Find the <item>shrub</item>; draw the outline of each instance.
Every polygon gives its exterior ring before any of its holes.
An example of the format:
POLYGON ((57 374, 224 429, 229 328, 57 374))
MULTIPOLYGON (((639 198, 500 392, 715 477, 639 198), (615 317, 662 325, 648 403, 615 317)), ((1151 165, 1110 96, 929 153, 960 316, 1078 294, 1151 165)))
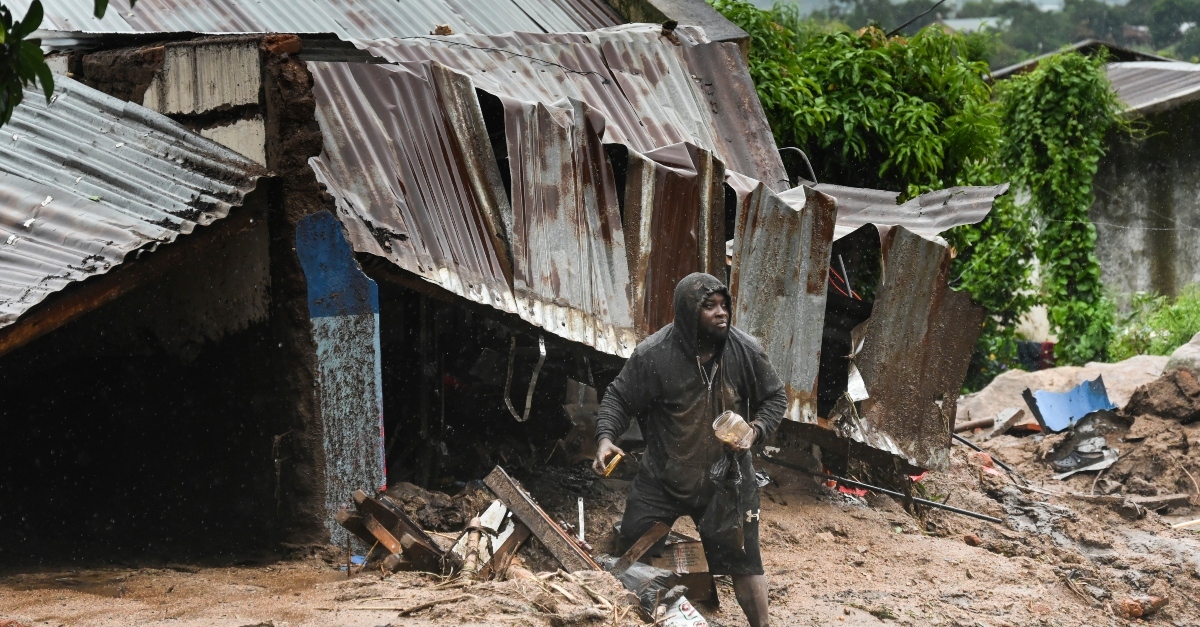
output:
POLYGON ((1123 360, 1140 354, 1167 355, 1183 344, 1187 343, 1200 329, 1200 285, 1187 286, 1175 300, 1163 295, 1141 293, 1134 296, 1129 314, 1117 315, 1113 336, 1108 346, 1111 360, 1123 360))

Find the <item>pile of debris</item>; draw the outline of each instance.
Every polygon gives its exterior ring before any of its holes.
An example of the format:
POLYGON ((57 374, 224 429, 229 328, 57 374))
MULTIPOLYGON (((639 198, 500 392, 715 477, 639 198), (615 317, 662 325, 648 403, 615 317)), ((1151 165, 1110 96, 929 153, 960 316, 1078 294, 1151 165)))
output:
POLYGON ((661 625, 685 624, 691 626, 708 625, 686 595, 700 602, 716 604, 716 587, 708 568, 701 542, 659 523, 620 556, 595 553, 587 541, 583 499, 579 497, 577 526, 551 517, 530 495, 526 489, 498 465, 482 482, 493 498, 462 526, 457 537, 427 533, 412 514, 425 523, 453 521, 465 503, 477 503, 484 492, 470 487, 455 499, 405 484, 374 497, 358 490, 352 496, 357 511, 341 510, 335 520, 354 536, 371 547, 365 556, 355 559, 348 546, 347 565, 359 563, 364 571, 378 569, 384 572, 417 571, 434 574, 444 579, 482 581, 525 580, 582 607, 572 615, 574 620, 593 618, 621 623, 635 608, 642 619, 661 625), (628 593, 618 598, 600 592, 596 577, 607 578, 610 573, 628 593), (524 564, 542 561, 535 554, 545 551, 555 564, 536 576, 524 564), (529 559, 518 558, 517 552, 528 545, 529 559), (649 552, 665 538, 665 548, 653 555, 649 552), (569 591, 565 584, 573 584, 583 595, 569 591))
POLYGON ((1200 438, 1200 385, 1195 377, 1200 367, 1200 334, 1170 357, 1142 357, 1111 365, 1090 364, 1085 369, 1059 369, 1001 376, 993 385, 964 402, 964 412, 985 407, 984 398, 992 409, 1004 403, 1013 403, 990 416, 959 423, 956 432, 971 431, 971 440, 1011 462, 1023 478, 1097 502, 1110 504, 1126 517, 1141 518, 1150 510, 1169 517, 1189 517, 1200 503, 1200 450, 1190 445, 1200 438), (1018 378, 1031 385, 1021 392, 1024 407, 1016 407, 1012 382, 1018 378), (1086 378, 1064 391, 1062 384, 1082 375, 1086 378), (1109 394, 1113 386, 1120 392, 1109 394))

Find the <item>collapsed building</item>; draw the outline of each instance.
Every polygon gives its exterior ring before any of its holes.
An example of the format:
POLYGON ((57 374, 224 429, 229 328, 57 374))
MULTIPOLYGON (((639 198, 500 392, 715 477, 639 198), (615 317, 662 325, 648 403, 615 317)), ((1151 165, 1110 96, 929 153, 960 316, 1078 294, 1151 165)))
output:
POLYGON ((826 466, 857 459, 908 469, 945 467, 957 396, 984 312, 947 286, 951 254, 938 232, 982 220, 1004 187, 943 189, 897 205, 897 194, 808 182, 784 167, 755 94, 739 40, 710 41, 707 26, 626 24, 605 4, 570 1, 493 6, 484 22, 429 16, 394 5, 366 21, 350 10, 333 16, 281 7, 250 16, 144 4, 87 33, 69 15, 49 16, 59 86, 50 104, 31 90, 4 134, 11 146, 0 157, 0 413, 6 441, 2 551, 138 549, 156 554, 342 541, 345 531, 332 520, 353 492, 406 481, 447 490, 484 476, 496 463, 518 469, 588 456, 597 399, 639 340, 670 321, 675 281, 699 270, 730 280, 735 324, 760 338, 787 385, 789 422, 770 446, 781 459, 819 447, 826 466), (424 35, 447 20, 451 34, 424 35))

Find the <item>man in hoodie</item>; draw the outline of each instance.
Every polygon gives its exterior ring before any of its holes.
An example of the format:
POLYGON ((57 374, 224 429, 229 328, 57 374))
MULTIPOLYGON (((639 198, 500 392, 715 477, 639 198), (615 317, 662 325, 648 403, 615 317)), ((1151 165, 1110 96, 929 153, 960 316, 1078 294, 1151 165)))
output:
POLYGON ((767 584, 759 550, 758 490, 748 446, 769 437, 780 423, 787 404, 784 387, 757 340, 730 325, 731 300, 726 286, 710 274, 694 273, 679 281, 674 294, 675 320, 639 344, 603 397, 597 421, 598 453, 593 467, 600 473, 612 454, 624 454, 614 443, 634 419, 638 419, 647 447, 627 501, 621 528, 623 539, 633 543, 658 520, 670 526, 681 516, 690 516, 700 529, 710 573, 732 576, 736 598, 752 627, 768 626, 767 584), (709 473, 714 464, 732 453, 741 472, 742 506, 750 504, 743 520, 743 546, 730 546, 706 535, 699 522, 717 488, 709 473), (755 439, 744 448, 732 449, 716 437, 712 423, 726 409, 745 417, 753 428, 755 439))

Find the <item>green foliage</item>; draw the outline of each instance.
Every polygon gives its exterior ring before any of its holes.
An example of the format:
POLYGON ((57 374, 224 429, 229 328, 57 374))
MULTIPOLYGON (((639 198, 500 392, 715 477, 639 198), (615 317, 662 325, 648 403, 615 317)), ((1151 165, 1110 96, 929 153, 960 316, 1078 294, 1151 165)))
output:
POLYGON ((1109 357, 1116 362, 1137 355, 1145 354, 1156 355, 1167 355, 1183 344, 1187 343, 1200 329, 1200 286, 1193 285, 1184 289, 1176 299, 1154 294, 1138 294, 1134 296, 1129 313, 1117 318, 1116 327, 1109 344, 1109 357))
POLYGON ((48 102, 53 92, 53 76, 44 61, 40 46, 40 40, 26 38, 39 27, 43 16, 40 0, 33 0, 23 20, 16 21, 7 7, 0 5, 0 126, 9 121, 15 108, 22 100, 25 87, 41 83, 48 102))
POLYGON ((1014 182, 1030 190, 1030 208, 1042 221, 1037 246, 1041 277, 1041 301, 1047 305, 1050 324, 1061 340, 1056 347, 1056 359, 1065 365, 1104 360, 1111 333, 1113 306, 1105 295, 1095 250, 1096 232, 1087 215, 1093 201, 1092 181, 1104 149, 1104 136, 1119 120, 1120 105, 1106 77, 1103 57, 1089 58, 1076 53, 1058 54, 1041 62, 1034 71, 1004 82, 999 92, 1004 119, 1005 142, 1001 153, 1014 182))
MULTIPOLYGON (((829 22, 811 22, 807 29, 797 15, 778 9, 763 11, 736 0, 714 0, 714 6, 752 36, 750 68, 779 146, 797 145, 808 153, 821 181, 900 191, 909 197, 925 190, 954 186, 1004 183, 1006 176, 996 159, 1002 137, 999 110, 983 77, 987 69, 980 59, 990 40, 949 34, 936 27, 922 30, 912 38, 888 37, 874 27, 855 35, 829 22)), ((968 384, 976 386, 1017 363, 1014 331, 1018 319, 1030 308, 1032 287, 1029 280, 1035 240, 1027 210, 1002 197, 984 223, 957 228, 943 234, 958 254, 951 270, 952 287, 966 291, 991 314, 985 323, 968 384)))

